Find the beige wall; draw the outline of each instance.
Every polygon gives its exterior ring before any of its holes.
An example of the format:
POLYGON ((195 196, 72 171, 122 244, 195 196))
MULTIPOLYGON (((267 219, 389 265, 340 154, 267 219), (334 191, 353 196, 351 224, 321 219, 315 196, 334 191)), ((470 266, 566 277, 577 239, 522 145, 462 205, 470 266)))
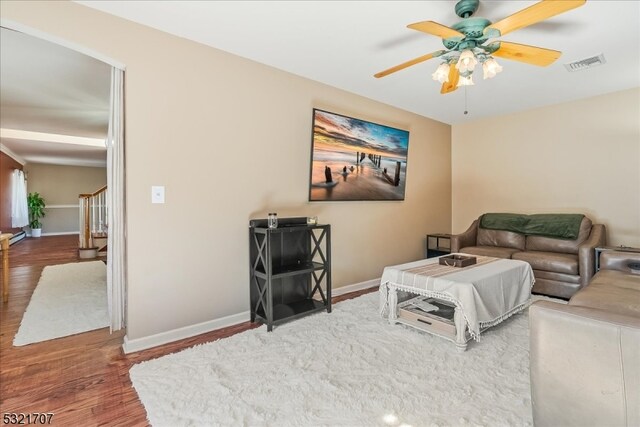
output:
POLYGON ((24 170, 27 174, 27 192, 38 192, 44 199, 47 206, 45 210, 46 216, 42 219, 43 229, 43 234, 78 232, 79 220, 78 195, 82 193, 91 193, 106 185, 106 168, 90 167, 64 166, 30 163, 24 166, 24 170), (75 205, 74 209, 68 205, 75 205))
POLYGON ((597 222, 606 224, 608 231, 608 244, 640 247, 640 88, 628 90, 515 114, 453 126, 452 131, 452 223, 454 232, 464 231, 476 217, 485 212, 515 212, 530 213, 551 212, 584 213, 597 222))
POLYGON ((280 217, 318 215, 320 222, 332 224, 333 282, 338 287, 379 277, 384 266, 422 257, 425 233, 451 229, 451 130, 449 126, 219 51, 74 4, 63 2, 1 2, 2 17, 75 42, 126 64, 126 135, 128 250, 128 338, 135 339, 245 311, 249 309, 248 220, 275 210, 280 217), (310 153, 311 117, 315 107, 410 130, 406 200, 402 202, 355 202, 307 203, 310 153), (151 185, 166 185, 166 204, 150 204, 151 185))
POLYGON ((82 193, 91 193, 106 185, 106 168, 100 167, 90 167, 68 166, 29 163, 25 165, 24 170, 27 175, 27 188, 28 192, 39 192, 45 200, 47 205, 57 205, 78 204, 78 195, 82 193))

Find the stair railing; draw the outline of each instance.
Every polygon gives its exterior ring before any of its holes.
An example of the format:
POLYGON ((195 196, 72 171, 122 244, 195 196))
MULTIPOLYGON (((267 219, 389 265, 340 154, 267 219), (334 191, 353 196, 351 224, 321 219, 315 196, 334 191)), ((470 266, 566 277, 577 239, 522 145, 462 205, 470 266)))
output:
POLYGON ((108 213, 106 204, 107 196, 107 186, 105 186, 92 193, 83 194, 79 194, 79 207, 80 211, 79 220, 79 228, 80 232, 79 243, 80 248, 94 248, 93 238, 102 237, 106 237, 108 228, 108 213))

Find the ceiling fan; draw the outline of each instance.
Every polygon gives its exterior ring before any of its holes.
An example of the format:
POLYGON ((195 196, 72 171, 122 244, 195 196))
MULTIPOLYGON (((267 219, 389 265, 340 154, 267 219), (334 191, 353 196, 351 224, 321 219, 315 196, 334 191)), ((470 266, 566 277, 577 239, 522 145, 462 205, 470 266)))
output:
POLYGON ((504 41, 487 41, 490 39, 500 37, 514 31, 534 24, 583 5, 587 0, 543 0, 495 23, 480 17, 472 17, 479 5, 479 0, 459 0, 455 6, 455 13, 463 19, 450 27, 431 21, 424 21, 408 25, 408 28, 441 37, 446 50, 439 50, 416 58, 375 74, 376 79, 439 56, 443 61, 432 75, 433 79, 442 83, 441 93, 446 94, 454 91, 461 86, 473 85, 472 76, 473 70, 478 63, 482 63, 485 79, 494 77, 503 68, 495 61, 494 56, 538 66, 548 66, 561 56, 560 51, 504 41))

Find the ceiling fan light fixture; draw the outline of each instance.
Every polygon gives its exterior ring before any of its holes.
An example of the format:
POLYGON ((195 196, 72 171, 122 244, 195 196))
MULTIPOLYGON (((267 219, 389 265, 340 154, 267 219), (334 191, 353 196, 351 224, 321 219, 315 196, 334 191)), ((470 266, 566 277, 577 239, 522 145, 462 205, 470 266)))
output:
POLYGON ((466 77, 461 75, 457 85, 457 87, 466 86, 470 86, 474 85, 474 83, 472 79, 472 75, 470 74, 467 76, 466 77))
MULTIPOLYGON (((440 58, 441 63, 431 77, 442 84, 440 94, 447 94, 455 91, 457 87, 474 85, 472 75, 476 65, 482 65, 484 79, 489 79, 494 77, 504 69, 491 55, 536 66, 548 66, 560 57, 561 52, 554 50, 500 40, 491 42, 489 39, 498 38, 512 32, 535 24, 583 5, 587 0, 540 0, 536 3, 498 21, 493 23, 487 19, 473 16, 478 8, 480 0, 458 0, 455 7, 456 14, 463 19, 449 27, 434 21, 423 21, 410 24, 408 28, 441 38, 446 50, 439 50, 410 60, 375 74, 374 77, 380 78, 433 58, 440 58)), ((604 63, 604 58, 589 58, 576 64, 566 64, 567 68, 572 70, 604 63)))
POLYGON ((478 61, 475 55, 471 49, 467 49, 462 52, 457 62, 456 67, 460 72, 473 71, 474 67, 477 65, 478 61))
POLYGON ((449 64, 445 62, 445 63, 440 64, 436 70, 432 75, 433 80, 437 81, 440 83, 444 83, 449 81, 448 75, 449 75, 450 68, 449 64))
POLYGON ((484 80, 485 79, 493 78, 495 75, 503 70, 503 68, 494 58, 490 57, 483 63, 484 80))

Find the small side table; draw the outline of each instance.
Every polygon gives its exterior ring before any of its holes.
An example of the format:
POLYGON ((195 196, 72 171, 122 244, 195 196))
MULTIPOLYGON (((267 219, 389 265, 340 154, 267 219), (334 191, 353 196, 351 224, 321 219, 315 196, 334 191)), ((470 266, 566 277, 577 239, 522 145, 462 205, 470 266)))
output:
POLYGON ((451 234, 441 233, 437 234, 430 234, 426 236, 426 258, 438 257, 439 256, 446 255, 451 253, 451 246, 450 242, 451 238, 451 234))
POLYGON ((622 245, 620 246, 611 246, 595 247, 595 272, 598 272, 600 268, 600 264, 599 259, 602 252, 611 250, 616 251, 623 252, 640 253, 640 248, 629 247, 622 245))

